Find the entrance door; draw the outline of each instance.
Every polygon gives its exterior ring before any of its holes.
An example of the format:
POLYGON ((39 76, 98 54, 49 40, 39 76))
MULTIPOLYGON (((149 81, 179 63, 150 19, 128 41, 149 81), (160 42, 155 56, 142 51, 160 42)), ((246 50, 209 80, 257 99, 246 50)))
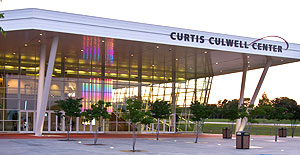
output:
POLYGON ((19 127, 19 131, 23 133, 33 133, 34 131, 35 114, 34 111, 27 110, 25 111, 26 110, 21 110, 20 113, 19 118, 20 116, 19 121, 20 119, 19 124, 20 122, 19 127))

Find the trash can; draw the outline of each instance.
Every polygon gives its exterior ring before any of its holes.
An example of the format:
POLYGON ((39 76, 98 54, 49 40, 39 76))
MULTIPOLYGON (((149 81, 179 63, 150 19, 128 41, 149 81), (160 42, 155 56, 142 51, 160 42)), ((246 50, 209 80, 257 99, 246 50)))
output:
POLYGON ((280 128, 278 129, 279 135, 279 137, 287 137, 287 129, 285 128, 280 128))
POLYGON ((231 129, 226 127, 227 128, 223 128, 222 131, 223 139, 231 139, 232 137, 232 133, 231 129))
POLYGON ((249 132, 239 131, 241 132, 237 132, 236 135, 236 149, 249 149, 250 143, 250 134, 249 132))

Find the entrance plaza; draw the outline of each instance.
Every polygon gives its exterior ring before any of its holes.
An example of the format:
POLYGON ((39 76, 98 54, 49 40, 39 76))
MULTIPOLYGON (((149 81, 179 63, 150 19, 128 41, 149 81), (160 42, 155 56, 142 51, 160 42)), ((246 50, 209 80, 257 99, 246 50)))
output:
MULTIPOLYGON (((4 10, 5 18, 1 20, 1 25, 7 32, 6 37, 0 36, 0 132, 19 133, 33 133, 39 137, 44 133, 66 133, 65 120, 56 116, 54 112, 58 107, 55 101, 69 97, 83 98, 82 103, 82 112, 100 99, 113 104, 108 110, 113 117, 101 121, 100 133, 114 133, 131 132, 130 123, 123 118, 119 109, 124 106, 124 102, 127 98, 134 97, 143 100, 147 107, 154 101, 158 99, 168 101, 172 106, 172 115, 168 118, 161 121, 160 129, 162 133, 170 133, 194 131, 194 124, 190 119, 189 105, 194 100, 207 105, 214 76, 238 72, 243 72, 240 100, 243 104, 247 70, 264 69, 252 98, 250 104, 254 104, 269 67, 300 61, 300 45, 281 41, 273 41, 262 38, 251 38, 176 28, 116 20, 38 9, 4 10)), ((186 144, 191 139, 180 139, 175 143, 175 138, 160 141, 166 145, 163 149, 157 142, 144 139, 138 144, 141 149, 165 153, 201 150, 220 152, 224 149, 240 152, 233 149, 234 144, 220 139, 203 139, 204 144, 186 144), (152 145, 142 145, 148 143, 152 145)), ((37 146, 43 147, 51 153, 61 149, 70 147, 73 152, 86 150, 85 147, 89 147, 95 151, 104 147, 92 146, 85 146, 76 142, 68 143, 52 140, 32 139, 27 141, 21 140, 1 140, 1 148, 22 147, 26 149, 37 146), (46 148, 46 142, 58 149, 46 148)), ((91 133, 95 126, 94 122, 85 123, 82 118, 73 118, 71 128, 71 133, 91 133)), ((120 149, 126 149, 126 140, 105 139, 106 147, 111 146, 115 143, 120 143, 120 149)), ((155 133, 156 124, 151 124, 138 128, 140 133, 155 133)), ((263 148, 281 148, 270 142, 264 144, 263 148)), ((258 141, 253 141, 254 146, 260 145, 265 139, 258 137, 258 141)), ((285 146, 292 147, 295 143, 285 146)), ((260 148, 252 150, 259 152, 260 148)), ((278 78, 278 82, 285 81, 278 78)), ((82 140, 83 144, 88 141, 82 140)))
MULTIPOLYGON (((282 154, 295 155, 299 154, 300 148, 299 150, 300 137, 289 138, 279 138, 278 142, 274 142, 274 136, 251 136, 250 149, 235 149, 235 138, 231 139, 222 139, 222 135, 217 135, 201 134, 198 143, 193 143, 195 134, 162 134, 159 141, 154 140, 155 136, 147 134, 138 135, 136 147, 137 150, 141 150, 142 151, 133 153, 136 154, 172 155, 197 154, 206 154, 221 155, 226 154, 231 155, 235 154, 264 155, 273 155, 282 154)), ((115 134, 107 135, 109 134, 99 135, 98 144, 104 144, 102 145, 85 145, 93 143, 92 135, 71 135, 72 141, 62 141, 66 135, 45 135, 44 137, 38 138, 33 135, 9 135, 4 136, 0 135, 0 146, 1 154, 9 155, 24 154, 22 155, 33 154, 43 154, 48 155, 60 154, 64 155, 71 154, 119 154, 133 154, 132 152, 125 152, 132 148, 132 143, 131 134, 116 135, 115 134), (1 139, 3 138, 11 138, 9 139, 1 139)))

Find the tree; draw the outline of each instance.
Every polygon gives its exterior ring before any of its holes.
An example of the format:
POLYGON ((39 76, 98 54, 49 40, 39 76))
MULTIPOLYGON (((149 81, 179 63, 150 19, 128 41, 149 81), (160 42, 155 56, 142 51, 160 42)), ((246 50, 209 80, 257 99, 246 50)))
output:
POLYGON ((190 106, 191 113, 193 114, 192 119, 192 120, 196 122, 197 128, 197 130, 195 142, 196 144, 198 140, 199 131, 200 129, 200 125, 203 129, 205 119, 209 118, 213 113, 213 109, 207 104, 200 104, 200 102, 196 101, 194 102, 192 102, 192 104, 190 106))
POLYGON ((226 100, 226 101, 221 104, 223 104, 222 109, 222 111, 224 118, 229 119, 232 123, 232 131, 233 129, 233 125, 235 120, 239 118, 238 110, 238 106, 239 102, 238 100, 232 100, 230 101, 226 100))
POLYGON ((110 114, 107 112, 107 108, 112 105, 111 104, 110 102, 105 102, 101 100, 100 100, 96 103, 91 105, 91 109, 86 109, 82 114, 85 118, 84 120, 90 121, 90 122, 95 119, 96 121, 96 126, 94 136, 94 145, 96 145, 97 141, 97 136, 99 125, 99 121, 102 119, 110 118, 110 114))
POLYGON ((133 128, 133 150, 131 151, 135 152, 135 148, 136 138, 135 132, 137 123, 145 124, 149 124, 153 122, 153 118, 151 115, 150 111, 147 111, 143 110, 143 102, 134 97, 126 100, 126 109, 123 109, 124 114, 124 118, 129 120, 130 121, 133 128))
POLYGON ((289 119, 291 121, 292 137, 294 137, 294 133, 296 128, 297 121, 300 120, 300 111, 299 106, 298 106, 296 101, 287 97, 279 97, 281 98, 276 98, 271 102, 273 103, 275 107, 280 107, 285 108, 285 110, 287 110, 282 113, 286 116, 285 119, 289 119))
POLYGON ((265 110, 263 108, 259 108, 259 107, 263 107, 265 105, 271 105, 271 102, 269 98, 268 98, 266 93, 265 92, 262 94, 262 98, 260 100, 259 98, 259 103, 257 107, 256 106, 256 111, 258 115, 263 117, 263 123, 265 118, 266 120, 265 115, 266 117, 265 110))
POLYGON ((234 122, 236 119, 248 117, 247 108, 248 108, 246 104, 245 103, 243 104, 239 107, 239 101, 240 100, 236 99, 230 101, 226 99, 222 100, 224 101, 219 101, 218 106, 219 112, 221 112, 223 116, 223 118, 229 119, 232 123, 232 125, 231 129, 233 130, 234 126, 234 122))
POLYGON ((71 126, 72 117, 74 117, 76 118, 81 116, 81 106, 82 108, 81 102, 82 98, 73 99, 72 97, 69 97, 63 100, 58 100, 54 102, 57 103, 58 103, 59 110, 55 110, 55 114, 59 117, 61 116, 65 117, 66 122, 68 122, 67 131, 67 140, 69 140, 69 134, 71 126), (61 110, 64 111, 64 115, 61 111, 61 110))
POLYGON ((171 113, 171 107, 170 107, 171 105, 166 101, 160 100, 156 100, 155 102, 151 104, 151 110, 150 110, 152 114, 153 117, 157 119, 157 129, 156 140, 159 140, 159 129, 160 119, 165 119, 169 117, 171 113))
POLYGON ((257 108, 258 108, 261 115, 265 118, 269 120, 274 120, 275 132, 275 142, 277 142, 278 128, 279 125, 281 120, 286 119, 289 117, 284 113, 288 110, 287 109, 283 107, 277 106, 274 105, 275 101, 273 100, 272 99, 271 103, 267 104, 259 104, 257 108))
POLYGON ((252 104, 253 105, 249 105, 247 110, 248 114, 247 116, 248 120, 248 130, 250 133, 252 125, 254 123, 260 123, 255 119, 259 116, 260 112, 259 109, 252 104))

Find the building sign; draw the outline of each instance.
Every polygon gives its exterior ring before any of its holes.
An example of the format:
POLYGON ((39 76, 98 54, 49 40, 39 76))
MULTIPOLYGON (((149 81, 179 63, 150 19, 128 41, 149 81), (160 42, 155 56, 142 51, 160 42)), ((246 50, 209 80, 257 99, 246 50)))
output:
MULTIPOLYGON (((170 34, 170 38, 173 40, 181 41, 186 42, 192 42, 201 44, 206 43, 208 42, 210 45, 215 46, 225 46, 235 48, 240 48, 251 49, 261 51, 266 51, 282 53, 283 49, 283 47, 279 45, 262 43, 258 42, 258 41, 262 39, 259 39, 252 42, 248 42, 243 40, 239 40, 227 38, 223 38, 210 36, 207 37, 207 36, 192 34, 175 32, 171 32, 170 34)), ((288 44, 287 43, 287 48, 284 50, 287 50, 288 46, 288 44)))

